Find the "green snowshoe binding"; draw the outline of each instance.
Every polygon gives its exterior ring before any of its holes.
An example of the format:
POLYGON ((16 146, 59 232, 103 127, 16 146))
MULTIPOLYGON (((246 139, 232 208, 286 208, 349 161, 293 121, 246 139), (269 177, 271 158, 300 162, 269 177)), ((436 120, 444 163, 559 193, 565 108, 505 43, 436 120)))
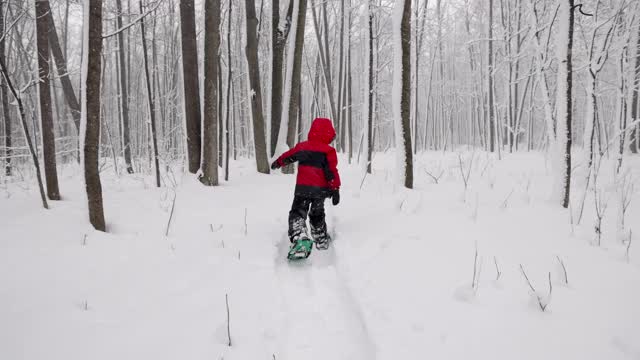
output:
POLYGON ((294 241, 291 245, 287 258, 290 260, 300 260, 308 258, 312 250, 313 246, 313 241, 307 238, 301 238, 294 241))

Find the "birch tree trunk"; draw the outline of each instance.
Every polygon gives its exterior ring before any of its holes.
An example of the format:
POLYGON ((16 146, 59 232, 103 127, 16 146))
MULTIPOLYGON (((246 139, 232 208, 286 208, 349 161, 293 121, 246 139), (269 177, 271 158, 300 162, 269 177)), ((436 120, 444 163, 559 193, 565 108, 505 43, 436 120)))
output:
POLYGON ((95 230, 106 231, 102 197, 102 189, 99 171, 99 148, 101 113, 100 93, 101 87, 100 77, 101 73, 102 31, 102 0, 86 0, 84 6, 84 38, 82 70, 82 100, 81 133, 82 160, 88 205, 89 219, 95 230))
MULTIPOLYGON (((634 81, 632 93, 631 112, 632 121, 637 121, 640 117, 639 111, 640 73, 640 25, 638 31, 636 47, 634 74, 634 81)), ((639 137, 640 129, 640 125, 636 125, 632 130, 630 136, 630 151, 636 155, 640 150, 640 135, 639 137)))
MULTIPOLYGON (((200 167, 201 163, 201 116, 198 65, 196 33, 195 20, 194 0, 180 0, 180 13, 182 52, 183 88, 184 114, 186 126, 188 169, 190 173, 196 173, 200 167)), ((207 6, 211 1, 206 1, 207 6)))
POLYGON ((260 70, 258 54, 258 41, 257 28, 258 20, 256 16, 254 0, 246 0, 246 16, 247 38, 246 52, 249 82, 251 90, 250 96, 251 100, 251 110, 253 122, 255 155, 256 157, 256 164, 258 172, 265 174, 269 174, 269 166, 266 146, 265 127, 262 104, 262 90, 260 82, 260 70))
POLYGON ((202 173, 200 180, 205 186, 218 186, 218 111, 217 107, 218 93, 217 89, 218 83, 218 53, 220 42, 219 30, 220 24, 220 0, 210 0, 205 2, 205 36, 204 85, 204 106, 202 166, 202 173))
POLYGON ((399 174, 402 185, 409 189, 413 188, 413 175, 410 118, 411 78, 411 64, 410 60, 411 54, 411 29, 410 25, 411 17, 411 0, 400 0, 396 5, 394 12, 394 70, 393 93, 393 102, 397 158, 399 170, 399 174))
POLYGON ((47 14, 49 10, 48 0, 35 0, 36 20, 36 29, 37 33, 36 38, 37 47, 39 76, 38 87, 39 103, 43 157, 47 190, 47 194, 50 200, 60 200, 56 163, 56 155, 55 138, 52 114, 51 91, 50 84, 49 51, 48 36, 49 28, 47 18, 47 14))
POLYGON ((488 66, 487 70, 488 88, 487 90, 488 94, 488 105, 489 125, 489 148, 490 152, 494 152, 496 143, 496 129, 494 115, 494 93, 493 78, 494 74, 493 61, 493 0, 489 0, 489 12, 488 35, 488 47, 487 62, 488 66))
POLYGON ((556 47, 558 63, 556 101, 557 112, 556 139, 555 150, 552 154, 554 163, 556 163, 555 178, 554 201, 558 201, 564 208, 568 208, 570 199, 571 162, 572 124, 572 52, 574 16, 574 0, 561 0, 558 16, 559 24, 556 47))

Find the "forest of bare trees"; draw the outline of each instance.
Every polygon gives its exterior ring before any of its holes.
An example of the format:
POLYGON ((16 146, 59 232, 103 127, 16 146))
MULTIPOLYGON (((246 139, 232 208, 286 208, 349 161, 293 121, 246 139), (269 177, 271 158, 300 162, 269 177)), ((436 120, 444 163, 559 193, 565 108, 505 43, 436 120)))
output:
POLYGON ((66 189, 59 185, 58 172, 66 167, 82 165, 87 190, 91 224, 104 231, 100 172, 154 175, 158 187, 167 186, 168 175, 176 170, 196 174, 204 185, 214 186, 234 176, 227 164, 239 158, 254 159, 256 171, 269 174, 269 159, 303 139, 314 117, 330 117, 338 134, 333 144, 346 162, 360 162, 370 173, 377 153, 396 150, 402 187, 412 188, 413 155, 426 151, 456 151, 462 148, 493 153, 499 159, 513 152, 543 152, 551 160, 557 180, 553 190, 554 202, 568 208, 573 156, 583 154, 589 169, 603 156, 619 160, 639 151, 640 61, 640 2, 632 0, 443 0, 245 0, 114 0, 2 0, 0 8, 0 103, 1 107, 0 182, 40 181, 43 203, 64 199, 66 189))

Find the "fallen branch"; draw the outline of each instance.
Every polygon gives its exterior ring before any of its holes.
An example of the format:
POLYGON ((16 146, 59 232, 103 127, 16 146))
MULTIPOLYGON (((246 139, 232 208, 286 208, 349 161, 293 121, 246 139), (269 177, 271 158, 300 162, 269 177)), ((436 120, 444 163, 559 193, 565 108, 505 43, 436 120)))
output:
POLYGON ((564 280, 565 285, 568 285, 568 277, 566 268, 564 262, 558 257, 560 256, 556 256, 556 258, 561 266, 563 270, 563 274, 564 280))
POLYGON ((544 300, 538 293, 533 286, 526 273, 522 264, 520 264, 520 268, 523 275, 526 280, 529 287, 531 291, 531 295, 534 296, 542 312, 544 312, 549 304, 552 292, 551 274, 549 271, 548 275, 549 289, 549 293, 547 297, 546 302, 544 300))

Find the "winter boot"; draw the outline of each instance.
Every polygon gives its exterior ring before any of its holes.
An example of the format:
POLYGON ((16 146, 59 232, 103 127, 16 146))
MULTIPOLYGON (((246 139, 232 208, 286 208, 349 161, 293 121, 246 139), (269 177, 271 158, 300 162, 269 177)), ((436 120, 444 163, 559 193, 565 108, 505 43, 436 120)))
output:
POLYGON ((328 233, 327 234, 326 224, 324 224, 317 228, 311 226, 311 234, 315 242, 317 250, 324 250, 328 249, 331 239, 328 233))

